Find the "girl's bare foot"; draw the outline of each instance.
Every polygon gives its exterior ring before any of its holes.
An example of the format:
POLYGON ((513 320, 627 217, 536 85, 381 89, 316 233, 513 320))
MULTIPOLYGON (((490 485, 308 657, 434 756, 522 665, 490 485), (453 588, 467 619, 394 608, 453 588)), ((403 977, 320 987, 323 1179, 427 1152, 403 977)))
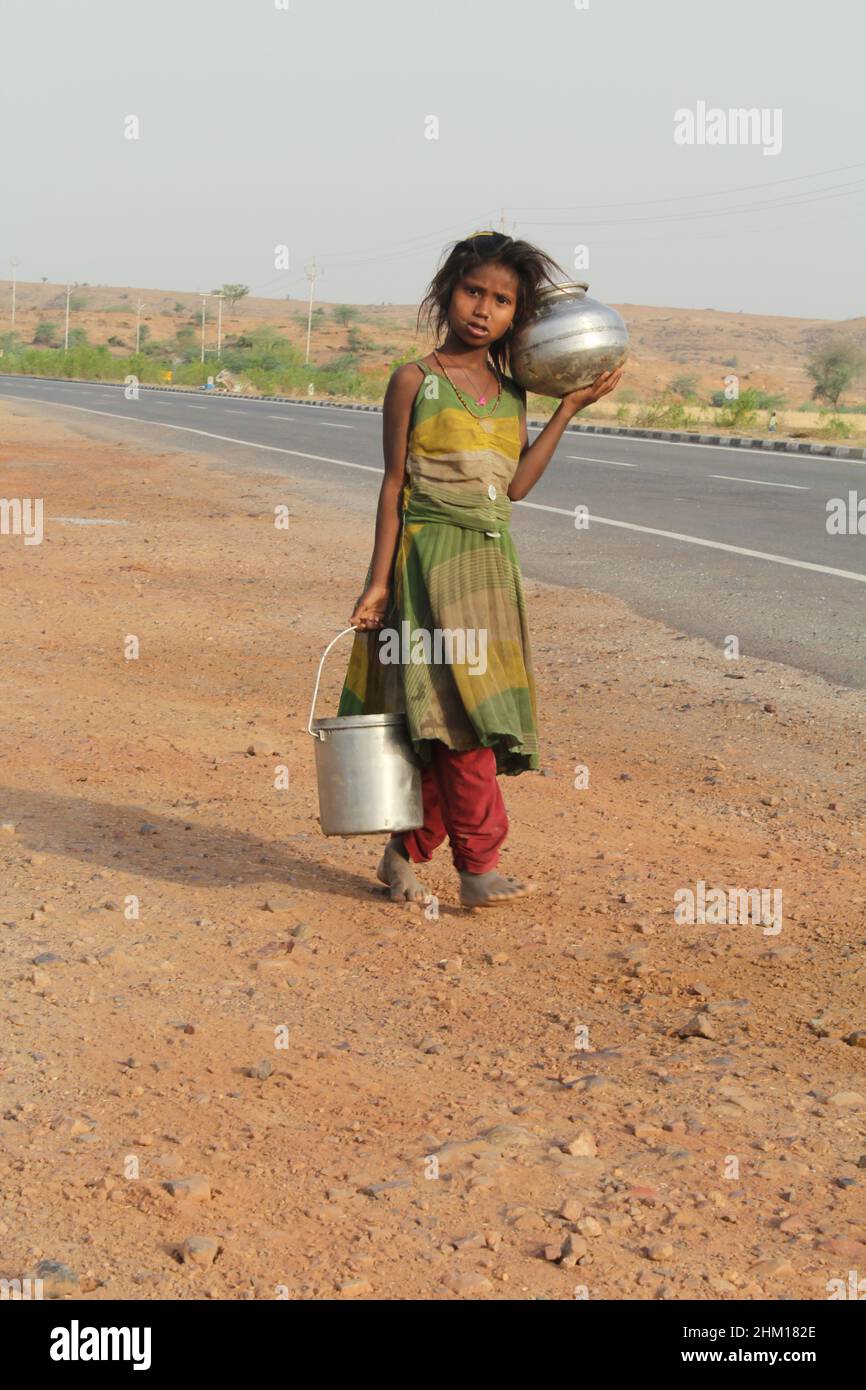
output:
POLYGON ((377 878, 389 888, 390 899, 394 902, 426 902, 430 897, 415 875, 412 864, 399 838, 393 837, 389 840, 377 869, 377 878))
POLYGON ((512 876, 504 876, 494 869, 485 873, 476 874, 465 871, 459 871, 461 886, 460 902, 463 907, 471 908, 491 906, 514 899, 524 897, 534 891, 534 884, 525 883, 512 876))

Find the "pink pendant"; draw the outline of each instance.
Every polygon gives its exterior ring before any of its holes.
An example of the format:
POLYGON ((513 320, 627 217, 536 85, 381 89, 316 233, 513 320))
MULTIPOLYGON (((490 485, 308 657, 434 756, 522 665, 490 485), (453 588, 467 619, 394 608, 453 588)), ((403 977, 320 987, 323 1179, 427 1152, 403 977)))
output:
POLYGON ((485 406, 487 403, 487 399, 486 395, 478 399, 478 404, 481 406, 485 406))

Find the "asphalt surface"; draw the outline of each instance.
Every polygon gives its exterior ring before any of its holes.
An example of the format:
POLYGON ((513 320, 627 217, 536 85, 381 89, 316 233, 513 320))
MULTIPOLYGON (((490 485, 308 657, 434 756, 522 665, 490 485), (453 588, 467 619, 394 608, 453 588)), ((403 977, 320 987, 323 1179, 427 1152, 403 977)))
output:
MULTIPOLYGON (((830 535, 827 528, 830 499, 866 500, 866 462, 609 436, 565 434, 545 475, 525 502, 515 505, 512 530, 525 575, 551 583, 617 595, 641 613, 686 634, 702 636, 722 650, 729 634, 738 637, 741 655, 784 662, 845 687, 866 689, 866 534, 830 535), (575 527, 575 508, 587 508, 588 527, 575 527)), ((124 436, 142 446, 210 453, 224 465, 286 473, 313 499, 354 512, 371 537, 381 470, 381 415, 375 412, 147 390, 127 401, 122 387, 0 376, 0 396, 28 414, 43 414, 91 431, 99 438, 124 436)), ((50 498, 46 498, 46 525, 51 520, 50 498)))

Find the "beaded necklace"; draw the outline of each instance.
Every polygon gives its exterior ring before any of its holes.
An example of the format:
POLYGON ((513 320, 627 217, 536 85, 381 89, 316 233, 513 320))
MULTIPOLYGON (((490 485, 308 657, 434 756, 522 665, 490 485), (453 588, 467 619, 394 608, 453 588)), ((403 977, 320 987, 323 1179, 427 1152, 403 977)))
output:
POLYGON ((440 367, 444 375, 451 385, 461 404, 472 417, 479 420, 483 418, 488 419, 497 411, 502 395, 502 382, 501 377, 494 364, 491 364, 497 381, 497 393, 496 400, 488 417, 483 417, 474 412, 447 370, 447 369, 435 349, 432 354, 440 367))

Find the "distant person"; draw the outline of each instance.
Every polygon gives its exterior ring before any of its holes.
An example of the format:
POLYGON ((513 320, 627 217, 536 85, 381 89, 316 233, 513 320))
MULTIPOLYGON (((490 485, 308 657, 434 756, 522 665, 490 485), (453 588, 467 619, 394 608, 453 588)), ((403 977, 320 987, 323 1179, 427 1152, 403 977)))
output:
POLYGON ((357 627, 338 715, 405 712, 412 744, 423 766, 423 827, 390 837, 376 873, 394 901, 419 902, 429 899, 412 866, 428 861, 447 836, 460 882, 460 903, 466 907, 485 907, 525 896, 533 886, 498 871, 499 855, 509 824, 497 777, 539 768, 535 691, 520 568, 509 530, 512 501, 523 499, 543 474, 570 419, 617 387, 622 371, 601 374, 590 386, 564 396, 553 416, 531 445, 526 432, 526 395, 506 373, 512 336, 535 311, 539 293, 561 269, 534 245, 486 230, 455 243, 432 281, 421 307, 440 344, 424 358, 398 367, 390 378, 383 409, 385 476, 380 490, 372 561, 349 623, 357 627), (456 659, 447 657, 438 636, 462 638, 456 659), (407 657, 403 635, 412 637, 412 652, 407 657))
POLYGON ((775 433, 777 430, 777 414, 774 408, 769 415, 768 428, 769 432, 775 433))

